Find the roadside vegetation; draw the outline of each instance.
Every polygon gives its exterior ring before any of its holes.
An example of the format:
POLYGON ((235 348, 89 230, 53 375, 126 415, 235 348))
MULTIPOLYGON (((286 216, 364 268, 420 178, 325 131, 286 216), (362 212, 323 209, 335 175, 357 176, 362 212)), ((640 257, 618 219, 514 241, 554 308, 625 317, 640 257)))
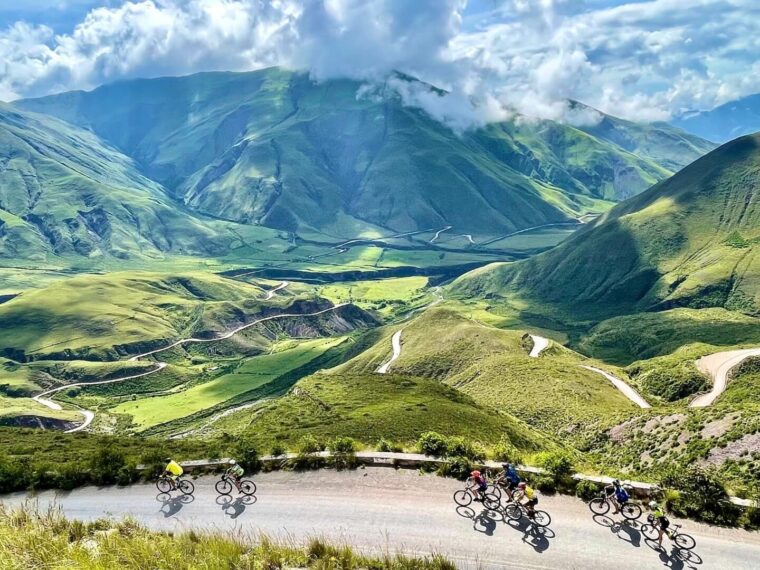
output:
POLYGON ((69 568, 142 570, 148 568, 196 569, 201 568, 234 568, 242 570, 269 570, 285 568, 426 570, 455 570, 455 565, 442 557, 412 558, 402 555, 388 555, 382 558, 365 556, 346 545, 332 545, 319 538, 312 538, 305 546, 277 543, 264 537, 242 536, 233 539, 219 532, 166 533, 149 530, 132 520, 113 521, 104 519, 86 523, 65 519, 58 511, 36 512, 29 507, 13 510, 0 507, 0 559, 8 570, 35 568, 69 568))

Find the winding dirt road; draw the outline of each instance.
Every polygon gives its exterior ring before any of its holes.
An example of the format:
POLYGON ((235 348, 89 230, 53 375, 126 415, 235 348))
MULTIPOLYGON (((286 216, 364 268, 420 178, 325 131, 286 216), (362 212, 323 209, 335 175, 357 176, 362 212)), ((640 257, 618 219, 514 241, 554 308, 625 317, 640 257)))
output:
POLYGON ((652 408, 650 404, 630 386, 627 383, 613 375, 608 373, 601 369, 590 366, 582 365, 581 367, 602 375, 610 381, 617 389, 638 406, 645 409, 652 408))
MULTIPOLYGON (((348 304, 342 303, 313 313, 302 314, 294 313, 273 315, 256 320, 215 337, 206 339, 194 338, 181 339, 164 347, 133 356, 127 360, 133 362, 171 349, 184 344, 197 343, 210 343, 228 339, 240 332, 260 323, 283 318, 302 317, 315 317, 336 310, 348 304)), ((140 374, 102 381, 69 384, 52 389, 37 395, 33 399, 39 403, 57 411, 62 409, 60 405, 53 401, 45 398, 63 390, 67 390, 73 387, 82 387, 118 383, 155 374, 167 366, 166 362, 157 362, 154 369, 140 374)), ((84 418, 83 424, 64 433, 72 433, 83 430, 91 424, 95 416, 94 412, 80 408, 84 418)))
MULTIPOLYGON (((593 516, 583 501, 567 496, 539 496, 539 507, 552 515, 552 524, 544 533, 533 530, 525 521, 506 523, 499 514, 485 511, 477 504, 458 510, 451 496, 463 483, 411 470, 397 470, 385 467, 370 467, 353 471, 277 472, 256 475, 257 499, 248 503, 234 496, 225 503, 213 489, 215 478, 205 477, 196 480, 195 500, 157 495, 154 484, 127 487, 85 488, 59 493, 45 491, 36 496, 41 510, 58 504, 67 517, 89 521, 104 517, 132 517, 150 528, 167 531, 209 530, 249 539, 263 534, 299 545, 318 535, 338 544, 348 544, 367 554, 445 555, 462 568, 478 568, 612 570, 711 569, 734 570, 756 568, 760 555, 760 534, 708 526, 688 521, 678 521, 698 542, 691 559, 677 556, 665 538, 666 552, 659 552, 641 533, 640 523, 623 525, 617 516, 593 516)), ((10 506, 20 505, 30 497, 26 493, 0 497, 1 502, 10 506)))
POLYGON ((392 355, 390 359, 379 367, 375 373, 384 374, 388 373, 391 365, 400 357, 401 353, 401 340, 402 330, 397 330, 393 335, 391 339, 392 347, 392 355))
POLYGON ((285 288, 289 285, 289 281, 282 281, 281 283, 274 288, 266 292, 265 300, 270 300, 274 297, 277 292, 285 288))
POLYGON ((719 396, 725 391, 727 384, 730 371, 750 357, 760 356, 760 348, 750 349, 727 351, 712 354, 699 359, 696 363, 699 370, 704 373, 709 375, 713 380, 713 387, 711 391, 695 398, 689 405, 689 407, 706 407, 712 405, 719 396))
POLYGON ((536 335, 529 334, 534 344, 528 356, 536 358, 549 346, 550 341, 546 338, 536 335))

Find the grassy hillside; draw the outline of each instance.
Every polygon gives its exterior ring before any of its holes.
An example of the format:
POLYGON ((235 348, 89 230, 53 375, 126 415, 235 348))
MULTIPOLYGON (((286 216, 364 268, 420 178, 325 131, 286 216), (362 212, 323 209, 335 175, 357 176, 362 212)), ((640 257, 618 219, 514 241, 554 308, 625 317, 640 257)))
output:
POLYGON ((577 320, 602 318, 648 310, 662 310, 680 307, 700 308, 721 307, 749 314, 760 312, 760 266, 757 243, 760 238, 760 208, 752 198, 760 177, 760 139, 760 135, 741 138, 721 147, 650 190, 621 204, 553 250, 522 262, 498 265, 462 276, 453 288, 457 295, 497 297, 516 300, 529 307, 529 311, 577 320))
POLYGON ((570 221, 585 212, 605 210, 610 200, 637 193, 708 150, 711 145, 669 127, 640 126, 606 117, 594 130, 534 122, 498 125, 459 135, 418 109, 403 106, 392 82, 414 80, 400 76, 369 94, 357 96, 360 84, 341 80, 314 83, 306 75, 273 68, 249 73, 207 73, 188 77, 120 82, 88 93, 76 92, 16 103, 21 108, 50 114, 90 129, 134 159, 145 174, 170 189, 189 209, 220 218, 308 234, 314 231, 334 237, 378 237, 384 234, 454 226, 457 233, 491 238, 542 224, 570 221))
POLYGON ((154 259, 163 257, 167 253, 204 256, 224 254, 237 238, 232 232, 235 226, 198 217, 175 203, 160 185, 142 175, 134 161, 119 152, 92 133, 48 116, 25 112, 6 105, 0 105, 0 158, 5 166, 0 173, 0 259, 25 260, 38 263, 69 257, 95 259, 106 257, 122 259, 154 259))
POLYGON ((427 311, 408 324, 388 328, 386 336, 370 349, 338 368, 339 374, 371 373, 391 355, 390 334, 402 326, 402 354, 390 367, 393 374, 433 379, 455 388, 479 403, 510 413, 532 425, 577 443, 582 442, 591 429, 636 412, 636 407, 600 375, 579 367, 594 363, 554 342, 539 358, 528 357, 532 344, 523 331, 497 329, 466 318, 463 314, 444 308, 435 308, 427 311))

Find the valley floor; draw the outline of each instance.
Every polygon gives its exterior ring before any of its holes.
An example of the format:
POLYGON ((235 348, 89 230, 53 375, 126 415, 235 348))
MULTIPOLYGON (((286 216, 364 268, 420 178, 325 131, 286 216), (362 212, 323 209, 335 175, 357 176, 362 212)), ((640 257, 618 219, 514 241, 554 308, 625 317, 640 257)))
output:
MULTIPOLYGON (((560 496, 541 496, 539 508, 549 511, 554 521, 544 533, 532 532, 525 524, 504 521, 498 516, 466 508, 457 509, 451 494, 462 486, 459 482, 413 471, 395 470, 381 467, 339 472, 331 470, 304 473, 276 472, 256 476, 258 500, 247 504, 235 499, 225 504, 213 490, 214 479, 206 477, 196 480, 195 499, 184 501, 157 496, 155 486, 84 488, 68 493, 43 492, 34 497, 41 509, 58 504, 68 518, 87 520, 109 517, 131 516, 151 528, 172 531, 194 530, 227 532, 248 541, 261 533, 296 544, 317 536, 369 553, 443 554, 464 568, 556 568, 592 570, 630 568, 705 568, 744 569, 752 567, 760 557, 760 534, 719 528, 679 520, 698 543, 690 559, 682 559, 669 552, 660 552, 641 534, 639 525, 623 525, 608 516, 594 516, 579 499, 560 496)), ((19 506, 30 498, 24 493, 0 498, 6 506, 19 506)))

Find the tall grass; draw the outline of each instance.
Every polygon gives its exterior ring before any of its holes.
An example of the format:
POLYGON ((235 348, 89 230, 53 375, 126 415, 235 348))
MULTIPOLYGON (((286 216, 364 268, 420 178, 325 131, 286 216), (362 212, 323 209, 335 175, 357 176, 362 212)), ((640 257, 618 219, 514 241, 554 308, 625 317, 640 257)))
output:
POLYGON ((379 558, 363 556, 347 546, 334 546, 314 537, 306 547, 278 543, 264 537, 256 540, 237 540, 222 534, 190 532, 179 534, 151 531, 128 519, 118 521, 101 520, 89 523, 67 519, 56 509, 40 512, 28 507, 12 510, 0 506, 0 567, 4 570, 50 568, 105 570, 116 568, 124 570, 170 569, 174 570, 193 569, 258 569, 301 568, 334 569, 377 568, 436 570, 452 570, 456 567, 444 557, 414 558, 398 555, 379 558))

